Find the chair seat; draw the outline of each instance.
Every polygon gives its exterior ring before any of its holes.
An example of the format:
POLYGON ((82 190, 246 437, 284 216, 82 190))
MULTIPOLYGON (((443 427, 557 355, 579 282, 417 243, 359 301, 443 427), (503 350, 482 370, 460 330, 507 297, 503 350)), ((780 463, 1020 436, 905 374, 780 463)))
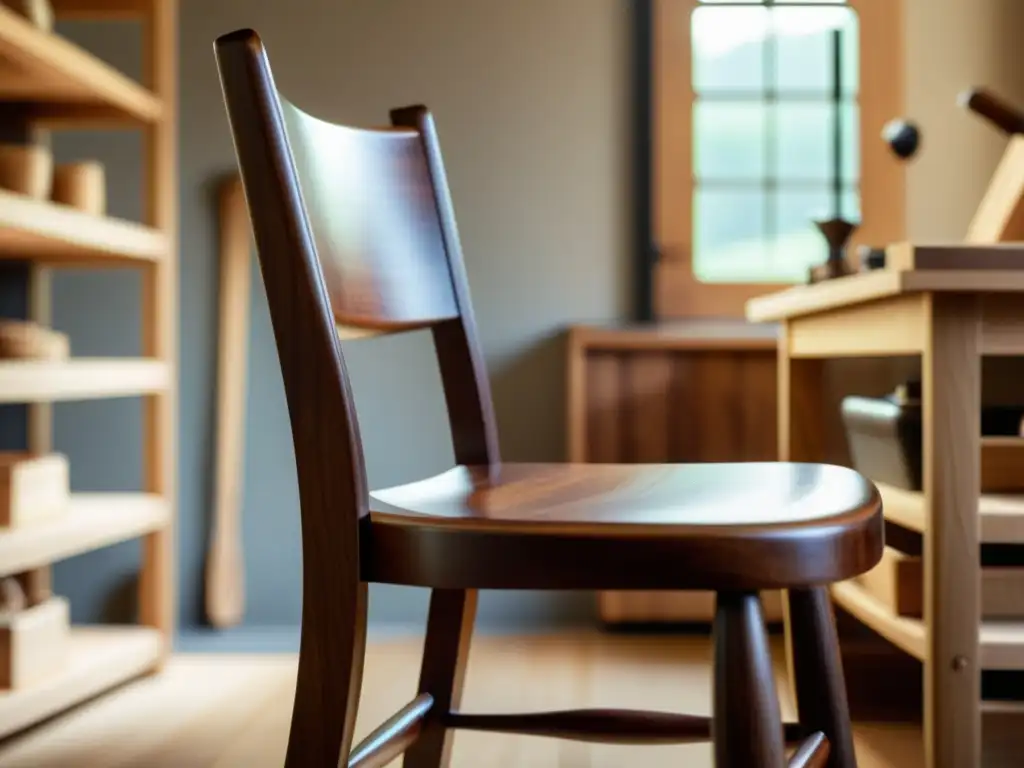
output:
POLYGON ((432 478, 371 493, 369 534, 363 565, 373 580, 435 587, 609 589, 762 589, 821 584, 846 579, 871 569, 882 555, 883 527, 880 497, 872 484, 851 469, 827 465, 784 463, 659 465, 505 463, 489 478, 486 468, 460 466, 432 478))

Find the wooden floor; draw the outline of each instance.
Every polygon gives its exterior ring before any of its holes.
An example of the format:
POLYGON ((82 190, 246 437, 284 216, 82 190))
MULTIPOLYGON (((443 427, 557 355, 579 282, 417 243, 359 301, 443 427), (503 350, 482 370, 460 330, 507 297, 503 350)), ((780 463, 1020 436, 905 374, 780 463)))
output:
MULTIPOLYGON (((290 655, 177 655, 162 675, 137 681, 0 746, 0 765, 4 768, 119 768, 123 767, 172 768, 281 766, 294 687, 295 657, 290 655)), ((468 711, 514 711, 591 706, 643 707, 705 714, 710 711, 710 641, 699 637, 641 637, 594 633, 547 637, 477 637, 474 641, 463 708, 468 711)), ((578 768, 712 766, 709 746, 646 747, 591 745, 543 739, 461 733, 456 738, 452 764, 457 767, 492 768, 516 766, 578 768)), ((368 653, 358 738, 412 697, 422 641, 391 640, 372 644, 368 653)), ((911 725, 858 725, 856 732, 860 768, 915 768, 922 764, 918 730, 911 725)), ((781 689, 784 716, 793 716, 787 689, 781 689)), ((776 645, 777 670, 782 671, 781 649, 776 645)), ((990 762, 986 765, 1016 765, 1020 762, 990 762)))

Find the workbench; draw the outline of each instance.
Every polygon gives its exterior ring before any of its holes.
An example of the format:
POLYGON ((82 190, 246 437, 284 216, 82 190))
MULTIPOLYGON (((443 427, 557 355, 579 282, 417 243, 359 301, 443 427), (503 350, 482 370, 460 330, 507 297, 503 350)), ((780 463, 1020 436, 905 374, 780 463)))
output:
MULTIPOLYGON (((982 621, 980 543, 1024 544, 1024 495, 982 495, 979 490, 982 443, 980 424, 982 360, 983 356, 1024 356, 1024 269, 919 269, 919 262, 959 264, 955 246, 949 246, 935 259, 917 259, 902 246, 902 257, 890 259, 890 267, 788 289, 753 300, 747 304, 748 321, 780 323, 777 376, 779 459, 812 462, 822 460, 822 371, 825 360, 838 358, 917 357, 921 364, 923 443, 923 493, 880 487, 886 519, 921 535, 923 550, 923 616, 920 620, 898 615, 856 581, 832 586, 833 602, 923 664, 923 729, 925 764, 930 768, 971 768, 981 765, 981 714, 989 705, 981 699, 981 670, 1024 670, 1024 616, 1019 620, 982 621)), ((992 246, 999 251, 994 262, 1009 263, 1012 246, 992 246)), ((1020 264, 1024 267, 1024 248, 1019 249, 1020 264)))

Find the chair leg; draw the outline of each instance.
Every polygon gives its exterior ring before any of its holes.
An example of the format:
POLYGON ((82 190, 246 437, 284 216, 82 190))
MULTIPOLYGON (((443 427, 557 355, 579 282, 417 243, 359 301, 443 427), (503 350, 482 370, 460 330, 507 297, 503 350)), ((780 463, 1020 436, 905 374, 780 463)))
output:
POLYGON ((367 608, 367 583, 359 582, 352 591, 342 589, 334 592, 307 590, 304 599, 301 641, 293 709, 284 768, 306 768, 310 766, 336 766, 340 759, 347 762, 354 735, 361 685, 365 651, 367 608))
POLYGON ((712 730, 716 768, 781 768, 784 764, 784 740, 780 709, 775 686, 773 669, 759 596, 755 593, 718 593, 714 629, 714 710, 712 730))
POLYGON ((433 708, 424 723, 419 738, 406 752, 403 763, 404 768, 448 768, 452 738, 444 722, 448 714, 459 709, 477 601, 477 591, 434 589, 431 594, 426 636, 420 675, 419 693, 430 693, 434 700, 433 708))
POLYGON ((827 768, 856 768, 856 764, 846 690, 832 606, 826 587, 806 589, 788 591, 788 605, 792 651, 792 672, 800 724, 810 730, 823 732, 830 742, 830 755, 827 768))

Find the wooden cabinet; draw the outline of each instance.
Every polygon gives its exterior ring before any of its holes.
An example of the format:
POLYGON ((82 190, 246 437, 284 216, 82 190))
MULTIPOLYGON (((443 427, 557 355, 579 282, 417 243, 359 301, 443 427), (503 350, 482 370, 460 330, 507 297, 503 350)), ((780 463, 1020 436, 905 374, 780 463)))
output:
MULTIPOLYGON (((777 457, 776 334, 774 328, 734 322, 693 321, 649 326, 573 326, 568 333, 568 440, 570 461, 608 463, 770 461, 777 457)), ((713 618, 713 594, 692 592, 606 592, 598 595, 601 619, 610 623, 637 622, 707 622, 713 618)), ((765 595, 766 612, 772 621, 781 618, 778 594, 765 595)))

